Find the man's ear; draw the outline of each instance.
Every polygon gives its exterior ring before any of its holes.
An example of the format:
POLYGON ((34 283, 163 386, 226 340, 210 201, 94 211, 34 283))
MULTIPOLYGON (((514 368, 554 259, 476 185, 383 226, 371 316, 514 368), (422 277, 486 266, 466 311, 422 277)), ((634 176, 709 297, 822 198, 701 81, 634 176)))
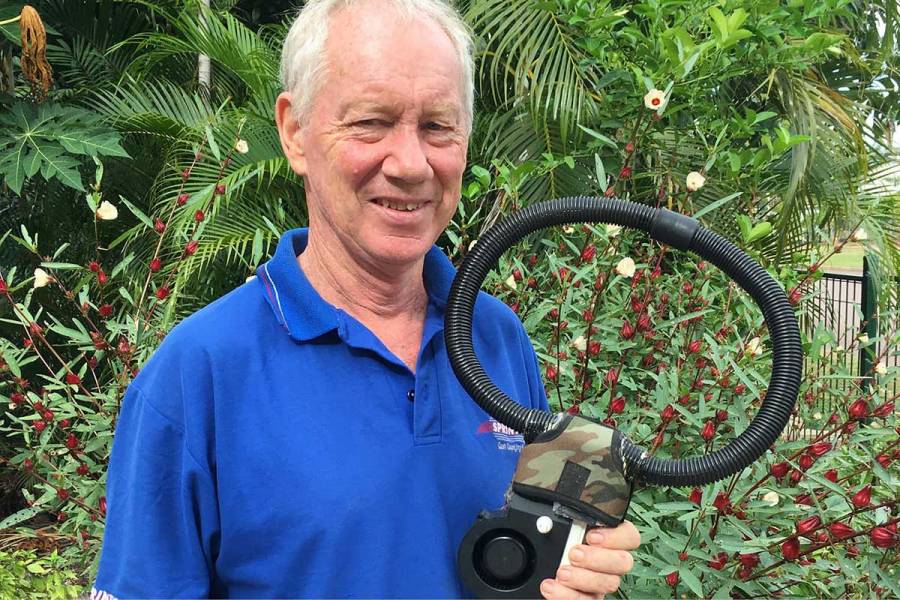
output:
POLYGON ((275 109, 275 119, 283 152, 288 160, 290 165, 294 172, 301 176, 306 174, 307 163, 301 140, 301 127, 294 114, 292 95, 288 92, 282 92, 276 100, 275 109))

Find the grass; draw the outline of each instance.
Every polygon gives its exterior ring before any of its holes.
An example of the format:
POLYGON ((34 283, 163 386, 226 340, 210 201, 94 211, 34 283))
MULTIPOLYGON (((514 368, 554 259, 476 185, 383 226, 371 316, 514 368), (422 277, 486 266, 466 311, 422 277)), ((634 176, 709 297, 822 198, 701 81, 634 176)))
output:
POLYGON ((855 269, 862 270, 863 264, 863 258, 865 254, 864 248, 860 244, 852 243, 848 243, 841 252, 834 255, 824 262, 822 266, 838 269, 855 269))

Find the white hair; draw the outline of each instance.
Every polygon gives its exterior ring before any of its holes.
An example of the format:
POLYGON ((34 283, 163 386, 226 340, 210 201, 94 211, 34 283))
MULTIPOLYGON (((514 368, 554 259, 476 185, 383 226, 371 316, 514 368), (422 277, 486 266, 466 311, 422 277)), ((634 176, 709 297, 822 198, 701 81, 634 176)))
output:
MULTIPOLYGON (((307 118, 314 98, 321 87, 327 67, 325 51, 331 15, 340 9, 349 7, 365 0, 308 0, 305 6, 299 11, 285 39, 282 51, 280 71, 283 89, 293 94, 295 115, 303 121, 307 118)), ((463 101, 467 128, 471 129, 474 100, 474 68, 472 54, 473 41, 469 28, 455 9, 444 0, 382 0, 390 5, 404 17, 411 19, 418 17, 432 20, 445 32, 456 50, 462 74, 463 101)))

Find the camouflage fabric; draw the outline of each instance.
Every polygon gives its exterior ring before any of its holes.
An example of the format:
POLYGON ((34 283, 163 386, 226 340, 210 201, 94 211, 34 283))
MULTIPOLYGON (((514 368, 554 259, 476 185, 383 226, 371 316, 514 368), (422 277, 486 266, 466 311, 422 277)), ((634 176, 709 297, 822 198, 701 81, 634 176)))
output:
POLYGON ((620 451, 621 434, 614 429, 580 416, 560 415, 556 425, 523 448, 512 483, 520 493, 547 498, 595 517, 606 516, 601 521, 609 523, 610 519, 620 523, 624 518, 632 495, 632 483, 625 476, 625 470, 620 451), (569 495, 574 490, 578 497, 569 495))

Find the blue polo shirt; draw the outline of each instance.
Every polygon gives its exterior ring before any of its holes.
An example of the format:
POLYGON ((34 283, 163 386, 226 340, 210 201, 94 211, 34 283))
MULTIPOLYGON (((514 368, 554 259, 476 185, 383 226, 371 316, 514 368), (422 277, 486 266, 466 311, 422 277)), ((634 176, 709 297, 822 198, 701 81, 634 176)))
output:
MULTIPOLYGON (((306 245, 307 229, 285 232, 272 259, 258 268, 256 278, 204 307, 174 328, 128 388, 116 428, 107 482, 107 520, 94 597, 237 597, 250 598, 341 597, 456 597, 467 594, 456 575, 455 554, 459 543, 481 509, 500 508, 523 443, 522 438, 491 419, 463 390, 451 370, 443 337, 444 309, 455 269, 436 246, 425 257, 424 280, 429 302, 415 374, 354 317, 324 301, 305 277, 296 258, 306 245)), ((524 406, 548 408, 535 353, 518 317, 503 303, 483 292, 476 301, 473 344, 486 370, 501 389, 524 406)))

